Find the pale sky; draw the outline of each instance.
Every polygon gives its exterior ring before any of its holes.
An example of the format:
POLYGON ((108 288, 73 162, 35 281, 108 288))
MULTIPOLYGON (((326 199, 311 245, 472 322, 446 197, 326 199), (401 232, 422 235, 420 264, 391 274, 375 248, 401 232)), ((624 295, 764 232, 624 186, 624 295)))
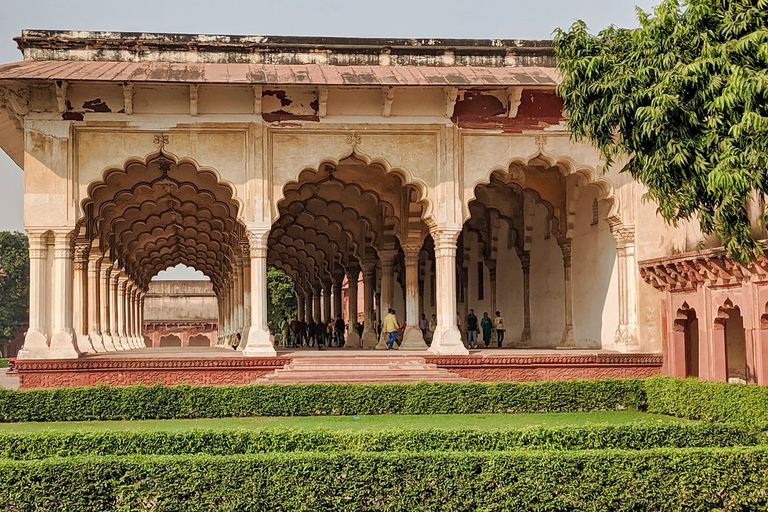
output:
MULTIPOLYGON (((660 0, 462 0, 425 1, 421 0, 141 0, 0 0, 0 63, 22 60, 12 38, 25 29, 96 30, 217 34, 372 37, 409 38, 549 39, 555 27, 568 27, 577 19, 583 19, 594 32, 611 24, 626 27, 636 27, 635 5, 649 11, 660 0)), ((23 230, 22 207, 23 172, 0 150, 0 230, 23 230)), ((169 272, 167 278, 191 278, 191 273, 169 272)))

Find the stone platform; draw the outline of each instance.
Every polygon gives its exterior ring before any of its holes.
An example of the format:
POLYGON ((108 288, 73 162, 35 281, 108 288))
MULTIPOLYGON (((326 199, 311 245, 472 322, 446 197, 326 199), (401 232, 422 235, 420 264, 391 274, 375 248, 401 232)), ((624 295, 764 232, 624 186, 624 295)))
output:
POLYGON ((400 382, 525 381, 570 379, 647 377, 661 373, 662 355, 624 354, 600 351, 583 351, 488 349, 471 351, 468 356, 436 356, 423 352, 410 352, 406 355, 395 352, 329 349, 322 351, 304 349, 280 350, 277 357, 245 358, 238 352, 220 348, 148 348, 104 355, 94 355, 72 360, 22 360, 17 362, 16 372, 22 389, 99 385, 164 384, 241 385, 255 383, 338 382, 400 382))

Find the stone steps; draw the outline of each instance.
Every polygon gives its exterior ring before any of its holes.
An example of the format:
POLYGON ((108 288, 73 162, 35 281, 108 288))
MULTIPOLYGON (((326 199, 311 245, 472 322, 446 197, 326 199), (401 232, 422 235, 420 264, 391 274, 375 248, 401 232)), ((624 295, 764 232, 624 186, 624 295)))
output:
POLYGON ((345 356, 341 357, 325 356, 294 358, 290 364, 256 381, 263 384, 332 383, 405 383, 428 382, 468 382, 468 379, 428 363, 422 357, 395 356, 385 357, 373 356, 345 356))

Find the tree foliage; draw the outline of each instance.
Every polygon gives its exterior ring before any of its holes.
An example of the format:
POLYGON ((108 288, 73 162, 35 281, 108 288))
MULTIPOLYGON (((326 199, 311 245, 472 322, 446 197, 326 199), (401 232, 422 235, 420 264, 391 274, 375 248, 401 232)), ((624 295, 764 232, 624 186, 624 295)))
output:
POLYGON ((297 305, 293 282, 283 271, 275 268, 269 268, 267 273, 268 299, 268 325, 270 332, 278 337, 284 332, 285 326, 297 312, 297 305))
POLYGON ((25 234, 18 232, 6 232, 0 232, 0 342, 4 343, 15 336, 23 323, 28 322, 29 282, 29 269, 28 240, 25 234))
POLYGON ((704 232, 718 235, 735 258, 745 262, 761 250, 752 235, 746 204, 756 194, 768 194, 768 5, 768 0, 665 0, 650 14, 637 9, 641 28, 633 30, 611 27, 594 36, 580 20, 567 31, 556 30, 555 48, 563 80, 558 90, 570 119, 568 123, 574 140, 587 139, 600 150, 608 166, 623 157, 629 157, 624 170, 648 188, 647 198, 657 202, 660 215, 670 223, 697 218, 704 232))

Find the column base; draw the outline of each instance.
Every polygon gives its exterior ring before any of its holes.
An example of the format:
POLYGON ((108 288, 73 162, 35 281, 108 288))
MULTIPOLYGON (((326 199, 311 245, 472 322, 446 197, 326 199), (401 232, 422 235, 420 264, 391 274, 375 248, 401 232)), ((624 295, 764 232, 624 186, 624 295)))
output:
MULTIPOLYGON (((17 357, 21 357, 22 352, 31 355, 37 354, 47 354, 48 348, 48 340, 47 336, 44 332, 37 330, 28 330, 25 336, 24 344, 17 357)), ((38 357, 47 357, 42 355, 38 357)))
POLYGON ((94 349, 96 353, 101 353, 106 351, 102 338, 98 333, 92 332, 88 334, 89 341, 91 345, 94 349))
POLYGON ((636 333, 636 328, 632 328, 627 325, 620 325, 617 330, 615 335, 613 344, 605 348, 609 348, 624 353, 640 352, 640 347, 636 333))
POLYGON ((378 341, 375 347, 373 348, 376 350, 387 350, 386 340, 387 336, 384 332, 383 330, 380 334, 378 341))
POLYGON ((48 352, 48 358, 55 359, 64 359, 77 358, 81 355, 75 346, 75 338, 73 334, 69 332, 55 332, 51 338, 51 345, 48 352))
POLYGON ((347 333, 347 338, 344 347, 346 349, 361 349, 361 339, 357 333, 357 332, 352 331, 347 333))
POLYGON ((429 353, 443 355, 468 355, 469 351, 464 345, 461 339, 461 334, 457 328, 452 326, 448 327, 438 325, 435 331, 432 343, 428 350, 429 353))
POLYGON ((97 352, 96 348, 92 344, 90 339, 88 335, 83 333, 76 333, 75 338, 77 343, 78 351, 82 353, 93 353, 97 352))
POLYGON ((519 344, 519 348, 527 348, 530 346, 531 340, 531 332, 530 328, 524 328, 522 333, 521 336, 519 344))
POLYGON ((110 352, 115 351, 118 349, 115 345, 111 335, 106 333, 102 333, 101 335, 101 339, 106 351, 110 352))
POLYGON ((253 327, 248 329, 247 336, 243 336, 238 350, 241 350, 244 357, 261 357, 276 356, 277 354, 273 344, 270 340, 270 333, 263 329, 253 327))
POLYGON ((375 330, 370 329, 363 332, 362 344, 362 348, 366 350, 370 350, 375 349, 379 341, 376 337, 375 330))
POLYGON ((400 346, 400 350, 412 350, 423 351, 429 349, 424 340, 422 332, 417 326, 410 325, 406 327, 403 337, 403 341, 400 346))
POLYGON ((571 349, 576 349, 575 340, 573 334, 573 328, 571 324, 567 324, 564 329, 560 345, 554 348, 564 350, 571 349))

